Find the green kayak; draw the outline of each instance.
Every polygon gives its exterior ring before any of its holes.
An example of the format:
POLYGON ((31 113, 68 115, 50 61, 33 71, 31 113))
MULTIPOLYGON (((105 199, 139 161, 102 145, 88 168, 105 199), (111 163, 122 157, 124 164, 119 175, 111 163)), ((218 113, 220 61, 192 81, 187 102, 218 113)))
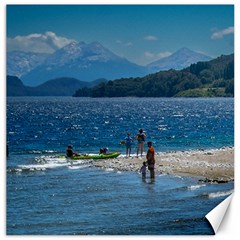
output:
POLYGON ((100 154, 83 154, 74 156, 69 159, 71 159, 75 160, 82 159, 102 159, 115 158, 117 157, 122 153, 118 152, 112 152, 114 153, 100 154))

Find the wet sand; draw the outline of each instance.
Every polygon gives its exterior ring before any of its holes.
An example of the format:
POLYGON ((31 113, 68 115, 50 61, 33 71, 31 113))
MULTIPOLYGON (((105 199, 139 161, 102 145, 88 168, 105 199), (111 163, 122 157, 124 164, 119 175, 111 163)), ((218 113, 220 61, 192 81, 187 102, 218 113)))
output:
MULTIPOLYGON (((229 147, 225 148, 206 150, 182 151, 171 152, 163 153, 156 153, 155 156, 156 161, 155 166, 155 170, 156 174, 168 174, 184 176, 192 176, 199 177, 199 181, 210 182, 216 182, 221 183, 223 182, 234 181, 234 148, 229 147)), ((147 161, 145 156, 137 158, 134 153, 132 157, 126 157, 120 156, 114 159, 108 159, 95 161, 93 162, 94 166, 106 169, 113 169, 116 171, 132 171, 139 172, 142 165, 143 161, 147 161)))

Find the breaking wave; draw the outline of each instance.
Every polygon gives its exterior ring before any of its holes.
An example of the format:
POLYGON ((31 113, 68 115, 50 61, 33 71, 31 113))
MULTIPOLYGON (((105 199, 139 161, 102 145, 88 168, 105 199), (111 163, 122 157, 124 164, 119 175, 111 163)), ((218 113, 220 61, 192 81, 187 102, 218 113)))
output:
POLYGON ((202 184, 200 185, 193 185, 186 188, 189 190, 195 190, 206 186, 206 184, 202 184))
POLYGON ((213 193, 209 193, 208 196, 209 198, 213 198, 224 197, 229 195, 233 193, 233 190, 228 190, 230 191, 221 191, 213 193))
POLYGON ((91 166, 91 160, 70 160, 62 157, 50 156, 40 156, 42 157, 37 157, 35 158, 33 163, 31 164, 18 165, 14 167, 10 167, 6 170, 11 173, 24 173, 37 172, 44 171, 57 168, 66 167, 70 169, 76 169, 83 168, 91 166))

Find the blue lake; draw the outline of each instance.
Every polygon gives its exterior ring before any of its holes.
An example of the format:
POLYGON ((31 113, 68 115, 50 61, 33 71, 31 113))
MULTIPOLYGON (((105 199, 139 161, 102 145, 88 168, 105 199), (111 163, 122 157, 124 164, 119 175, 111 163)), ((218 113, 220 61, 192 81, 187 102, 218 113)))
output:
POLYGON ((233 188, 233 183, 219 184, 200 184, 196 178, 165 175, 158 175, 154 183, 143 182, 139 174, 131 172, 119 172, 94 168, 89 162, 80 161, 74 168, 58 156, 64 154, 66 146, 71 143, 77 152, 97 152, 102 147, 108 147, 110 151, 120 151, 124 155, 125 147, 119 144, 126 136, 127 132, 131 132, 132 136, 136 134, 139 128, 143 128, 147 135, 147 140, 153 141, 156 151, 160 152, 180 150, 211 149, 234 145, 234 99, 228 98, 200 99, 127 98, 102 99, 59 97, 30 97, 26 98, 7 98, 7 139, 10 154, 7 161, 7 234, 12 235, 30 234, 37 235, 97 235, 144 235, 195 234, 214 234, 204 217, 208 212, 230 194, 233 188))

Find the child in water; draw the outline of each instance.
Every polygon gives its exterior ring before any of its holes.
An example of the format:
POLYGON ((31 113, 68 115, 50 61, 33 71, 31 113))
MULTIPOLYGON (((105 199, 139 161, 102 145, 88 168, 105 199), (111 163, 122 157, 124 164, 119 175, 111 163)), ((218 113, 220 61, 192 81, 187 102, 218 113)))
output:
POLYGON ((147 166, 145 161, 144 161, 142 166, 140 170, 140 171, 142 174, 142 179, 146 179, 146 174, 147 166))

